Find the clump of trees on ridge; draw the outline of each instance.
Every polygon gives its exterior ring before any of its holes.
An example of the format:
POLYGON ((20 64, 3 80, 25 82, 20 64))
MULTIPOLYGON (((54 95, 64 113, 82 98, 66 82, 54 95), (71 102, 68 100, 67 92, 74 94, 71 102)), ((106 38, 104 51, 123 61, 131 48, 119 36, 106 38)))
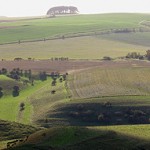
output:
POLYGON ((71 6, 55 6, 57 7, 53 7, 48 10, 47 15, 51 15, 64 14, 77 14, 79 12, 77 7, 71 6))

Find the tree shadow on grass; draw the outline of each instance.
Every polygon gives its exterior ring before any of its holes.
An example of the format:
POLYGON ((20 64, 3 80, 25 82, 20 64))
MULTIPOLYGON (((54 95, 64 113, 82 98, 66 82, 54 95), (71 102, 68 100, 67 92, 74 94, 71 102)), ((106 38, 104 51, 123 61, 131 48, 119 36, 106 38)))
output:
POLYGON ((107 125, 122 125, 145 124, 149 124, 150 122, 149 117, 150 119, 150 107, 148 106, 136 106, 132 107, 126 106, 122 106, 112 105, 111 103, 105 102, 107 103, 75 103, 62 106, 56 109, 52 112, 49 112, 49 115, 47 115, 47 119, 42 119, 37 121, 42 125, 45 124, 52 126, 55 125, 67 125, 84 126, 88 126, 107 125))

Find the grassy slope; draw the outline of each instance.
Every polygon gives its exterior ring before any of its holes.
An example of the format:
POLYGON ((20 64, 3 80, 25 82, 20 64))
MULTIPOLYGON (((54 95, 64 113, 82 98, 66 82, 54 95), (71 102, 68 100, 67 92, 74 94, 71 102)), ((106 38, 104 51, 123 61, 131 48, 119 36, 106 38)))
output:
MULTIPOLYGON (((22 57, 26 58, 30 57, 37 58, 63 57, 87 59, 97 59, 101 58, 105 56, 117 57, 126 55, 129 52, 135 51, 145 54, 145 52, 149 47, 149 33, 128 33, 124 34, 115 34, 103 35, 96 37, 86 37, 51 41, 19 44, 7 45, 0 45, 0 52, 1 54, 0 59, 13 59, 16 57, 22 57)), ((56 35, 68 34, 80 32, 87 32, 92 31, 109 29, 116 28, 140 27, 139 23, 143 20, 149 20, 150 16, 147 14, 98 14, 96 15, 87 15, 67 16, 63 16, 49 19, 45 19, 25 20, 13 22, 1 23, 0 26, 13 26, 13 28, 4 29, 0 29, 0 36, 3 36, 0 39, 0 43, 13 41, 29 39, 35 39, 49 37, 56 35)))
POLYGON ((68 33, 81 32, 85 32, 89 31, 114 28, 119 28, 138 27, 140 22, 144 20, 149 20, 150 16, 147 14, 103 14, 97 15, 99 14, 95 15, 87 15, 67 16, 59 17, 47 19, 42 19, 32 20, 20 21, 5 23, 1 23, 1 26, 13 26, 13 28, 3 29, 0 30, 0 34, 2 38, 0 38, 0 43, 20 40, 35 39, 48 37, 53 36, 59 34, 59 35, 68 33))
POLYGON ((20 124, 14 122, 10 122, 2 120, 0 120, 0 149, 6 147, 6 145, 7 141, 20 138, 24 138, 24 137, 33 133, 39 130, 39 129, 36 128, 32 126, 20 124))
POLYGON ((0 75, 0 85, 3 89, 3 91, 4 97, 8 95, 11 95, 12 94, 13 86, 18 85, 19 86, 21 90, 25 88, 25 86, 23 86, 22 82, 18 82, 4 75, 0 75))
MULTIPOLYGON (((40 82, 42 81, 36 81, 35 84, 35 86, 29 86, 25 89, 21 91, 20 90, 20 95, 17 97, 12 97, 11 95, 5 96, 4 97, 0 99, 0 118, 5 120, 21 122, 21 123, 30 124, 31 122, 32 106, 30 103, 29 98, 29 96, 38 90, 40 90, 45 84, 45 82, 40 82), (20 119, 19 116, 19 106, 21 102, 24 102, 25 104, 25 110, 23 111, 23 115, 20 119)), ((50 82, 51 80, 52 79, 48 79, 46 82, 50 82)), ((8 82, 9 81, 5 82, 8 83, 8 82)))
MULTIPOLYGON (((150 102, 149 100, 150 96, 117 96, 115 97, 92 98, 86 99, 71 100, 71 101, 67 103, 63 103, 63 105, 59 105, 49 112, 49 115, 47 115, 48 121, 46 124, 48 126, 55 126, 59 124, 60 126, 64 125, 83 126, 96 126, 109 125, 118 124, 117 120, 121 118, 121 122, 119 122, 119 124, 124 125, 135 124, 130 122, 129 121, 129 120, 122 115, 123 116, 117 116, 116 117, 115 112, 121 112, 124 114, 130 108, 133 110, 140 110, 147 113, 147 116, 150 117, 150 112, 149 110, 150 106, 150 102), (105 123, 100 121, 98 121, 98 115, 100 114, 104 114, 106 113, 110 114, 111 121, 109 123, 105 123), (112 105, 112 109, 108 109, 103 107, 104 102, 110 102, 112 105), (79 106, 81 106, 84 108, 81 110, 79 110, 79 106)), ((45 125, 45 124, 44 120, 40 121, 41 125, 45 125)))
MULTIPOLYGON (((13 59, 17 57, 21 57, 26 59, 30 57, 35 58, 39 58, 48 59, 52 57, 66 57, 78 59, 99 59, 104 57, 105 56, 110 56, 115 58, 116 57, 125 56, 127 53, 135 51, 145 55, 145 51, 150 48, 147 46, 136 45, 135 43, 131 44, 126 43, 123 41, 115 41, 107 39, 94 37, 83 37, 81 38, 77 38, 61 40, 49 41, 43 42, 27 43, 21 44, 5 45, 1 45, 0 48, 0 52, 1 54, 0 59, 13 59)), ((142 38, 140 35, 138 36, 142 38)), ((147 44, 149 43, 148 41, 147 44)))
POLYGON ((53 110, 55 105, 60 105, 62 103, 66 103, 68 100, 67 96, 67 92, 64 83, 65 85, 65 82, 59 83, 58 79, 57 82, 56 86, 51 86, 51 82, 47 82, 41 89, 37 91, 29 97, 29 100, 33 107, 33 115, 32 120, 35 121, 46 118, 46 116, 50 110, 53 110), (57 92, 55 94, 51 94, 51 91, 54 90, 57 92))
MULTIPOLYGON (((43 82, 39 81, 35 81, 35 85, 34 86, 30 86, 28 85, 25 89, 20 91, 20 95, 17 97, 12 97, 12 95, 8 95, 1 98, 0 101, 0 119, 12 121, 15 121, 26 124, 31 124, 32 121, 37 121, 37 120, 45 118, 47 112, 51 109, 53 109, 53 106, 60 103, 65 102, 67 102, 67 92, 65 86, 65 82, 59 83, 59 79, 57 82, 57 85, 53 87, 51 85, 52 79, 50 78, 48 78, 48 80, 43 82), (19 111, 19 106, 21 102, 24 102, 25 104, 25 110, 22 112, 19 111), (51 91, 54 90, 57 92, 55 94, 51 94, 51 91)), ((2 76, 1 79, 6 79, 1 81, 5 81, 5 85, 3 82, 3 86, 8 84, 9 80, 13 81, 14 83, 18 83, 4 76, 2 76)))
POLYGON ((32 126, 20 124, 19 123, 4 121, 5 120, 0 120, 0 134, 1 132, 0 137, 0 141, 9 140, 20 138, 25 137, 27 135, 29 135, 34 132, 38 130, 38 129, 32 126))
MULTIPOLYGON (((102 149, 107 150, 111 147, 112 150, 118 150, 123 148, 126 150, 130 150, 134 148, 137 148, 137 146, 142 145, 142 147, 144 147, 149 146, 148 141, 149 143, 149 137, 144 138, 142 138, 146 136, 141 136, 141 138, 137 137, 137 133, 131 131, 136 130, 137 126, 129 126, 131 127, 126 126, 122 129, 126 129, 132 134, 128 135, 125 133, 121 133, 121 135, 118 131, 122 128, 118 125, 118 129, 115 130, 110 127, 94 127, 86 128, 74 127, 56 128, 52 128, 48 130, 42 131, 36 133, 31 135, 26 143, 15 149, 32 149, 30 150, 37 148, 45 149, 45 150, 51 147, 58 148, 60 149, 65 148, 66 150, 85 149, 90 150, 104 148, 102 149), (45 137, 40 136, 44 133, 45 133, 45 137)), ((142 127, 143 131, 145 131, 145 130, 144 127, 148 127, 149 129, 149 126, 144 126, 142 127)))
POLYGON ((149 15, 135 14, 106 14, 104 15, 85 15, 61 17, 50 19, 43 19, 37 20, 23 21, 7 23, 3 23, 2 26, 15 26, 18 28, 14 28, 1 30, 1 34, 2 36, 5 32, 5 35, 2 40, 5 41, 3 40, 9 41, 10 39, 8 38, 13 38, 13 40, 23 39, 42 38, 63 33, 77 32, 101 29, 117 28, 128 27, 138 27, 138 23, 143 20, 147 20, 149 19, 149 15), (11 33, 12 34, 16 33, 15 34, 15 35, 10 37, 6 35, 11 33), (118 20, 120 21, 116 23, 117 19, 118 20), (19 32, 22 31, 21 33, 19 32))
MULTIPOLYGON (((138 33, 134 33, 122 34, 124 33, 113 34, 103 35, 99 36, 100 39, 111 40, 111 41, 122 42, 127 44, 131 44, 136 45, 149 47, 150 45, 149 41, 150 37, 150 33, 149 32, 145 33, 140 32, 138 33)), ((135 49, 134 47, 133 51, 135 49)))

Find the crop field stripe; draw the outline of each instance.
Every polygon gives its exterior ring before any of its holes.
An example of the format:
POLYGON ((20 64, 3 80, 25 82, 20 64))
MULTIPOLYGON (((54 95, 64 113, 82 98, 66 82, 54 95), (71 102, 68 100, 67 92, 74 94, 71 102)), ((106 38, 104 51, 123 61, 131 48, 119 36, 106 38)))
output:
POLYGON ((135 44, 136 40, 131 40, 134 39, 135 35, 128 36, 125 38, 122 34, 123 39, 121 40, 114 40, 110 38, 111 39, 107 38, 112 35, 107 35, 106 40, 105 37, 92 37, 76 38, 60 40, 48 41, 44 42, 44 41, 32 43, 27 43, 8 45, 0 45, 0 52, 1 54, 0 59, 8 60, 16 58, 16 54, 19 57, 26 59, 32 57, 30 58, 41 59, 49 59, 52 57, 69 57, 69 59, 100 59, 104 57, 105 56, 109 56, 113 58, 124 56, 125 56, 130 52, 136 51, 136 52, 144 55, 145 54, 147 49, 149 49, 149 35, 144 42, 143 39, 145 36, 141 34, 140 34, 136 36, 140 38, 140 44, 135 44), (127 40, 130 36, 130 43, 129 43, 123 40, 127 40), (142 45, 140 45, 141 42, 142 45), (8 54, 11 53, 11 55, 8 54))
POLYGON ((150 95, 150 88, 149 84, 150 80, 149 74, 150 70, 147 68, 148 69, 134 68, 128 68, 108 69, 104 69, 101 68, 97 69, 92 69, 88 71, 85 71, 71 75, 74 76, 70 81, 69 79, 70 88, 74 87, 73 88, 72 93, 74 98, 78 97, 81 98, 95 97, 102 96, 106 96, 133 95, 141 95, 145 96, 146 95, 150 95))

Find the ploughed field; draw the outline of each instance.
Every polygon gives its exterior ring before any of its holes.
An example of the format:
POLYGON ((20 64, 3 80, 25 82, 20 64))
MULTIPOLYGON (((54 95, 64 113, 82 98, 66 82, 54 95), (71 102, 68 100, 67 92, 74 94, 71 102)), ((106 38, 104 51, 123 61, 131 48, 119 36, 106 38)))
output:
POLYGON ((142 67, 135 64, 131 65, 133 66, 128 67, 121 65, 117 67, 113 66, 108 66, 104 67, 102 66, 82 71, 78 71, 77 73, 73 73, 73 74, 69 76, 68 83, 69 88, 73 99, 78 98, 89 98, 93 97, 114 96, 119 96, 132 95, 130 96, 139 95, 137 96, 144 95, 142 96, 150 95, 150 75, 149 77, 150 72, 150 68, 148 67, 142 67))
POLYGON ((3 68, 7 68, 8 70, 12 70, 14 68, 20 68, 26 70, 30 69, 34 72, 47 71, 45 72, 49 73, 57 71, 61 73, 66 73, 64 72, 70 71, 82 69, 93 67, 105 64, 105 63, 98 60, 77 60, 59 61, 53 61, 49 59, 49 60, 30 60, 12 61, 0 61, 0 67, 3 68))
MULTIPOLYGON (((140 67, 144 68, 145 67, 149 67, 150 64, 149 61, 128 60, 125 60, 119 59, 115 61, 108 61, 94 60, 80 59, 78 60, 72 59, 65 61, 53 61, 49 59, 50 60, 40 60, 37 59, 33 60, 27 60, 15 61, 11 61, 3 60, 5 61, 0 61, 0 67, 2 68, 6 68, 9 70, 11 70, 15 68, 18 68, 26 70, 30 69, 34 72, 47 71, 45 72, 50 73, 54 71, 57 71, 61 73, 69 72, 72 73, 78 71, 76 72, 80 72, 80 70, 87 70, 91 68, 99 67, 103 69, 103 68, 107 68, 106 67, 111 69, 112 66, 112 68, 121 67, 134 67, 132 68, 140 67)), ((93 69, 96 70, 98 69, 93 69)))

